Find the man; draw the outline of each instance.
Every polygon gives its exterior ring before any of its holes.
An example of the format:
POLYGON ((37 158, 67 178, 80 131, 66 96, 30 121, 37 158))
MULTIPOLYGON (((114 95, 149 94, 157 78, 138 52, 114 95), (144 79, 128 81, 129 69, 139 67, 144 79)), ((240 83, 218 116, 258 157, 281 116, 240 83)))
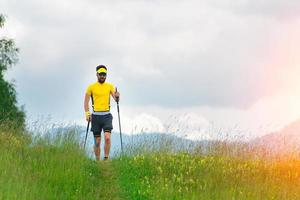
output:
POLYGON ((100 160, 100 155, 101 133, 103 130, 104 134, 105 140, 104 151, 104 160, 108 160, 111 144, 111 132, 113 128, 112 123, 113 118, 110 112, 110 96, 112 96, 115 101, 119 101, 120 94, 115 89, 113 85, 109 83, 106 83, 107 69, 104 65, 100 65, 96 67, 96 74, 98 81, 92 84, 87 88, 84 101, 84 108, 87 122, 91 120, 91 126, 92 124, 91 130, 94 136, 94 151, 96 160, 100 160), (92 100, 92 105, 93 111, 92 116, 89 110, 89 103, 90 97, 92 100))

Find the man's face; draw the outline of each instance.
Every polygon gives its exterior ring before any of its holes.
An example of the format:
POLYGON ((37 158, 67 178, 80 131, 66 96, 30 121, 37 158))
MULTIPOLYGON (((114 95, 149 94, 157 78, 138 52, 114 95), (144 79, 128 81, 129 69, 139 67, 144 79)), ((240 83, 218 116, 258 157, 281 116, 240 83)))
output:
POLYGON ((99 82, 102 83, 104 83, 106 79, 106 73, 97 73, 97 77, 99 82))

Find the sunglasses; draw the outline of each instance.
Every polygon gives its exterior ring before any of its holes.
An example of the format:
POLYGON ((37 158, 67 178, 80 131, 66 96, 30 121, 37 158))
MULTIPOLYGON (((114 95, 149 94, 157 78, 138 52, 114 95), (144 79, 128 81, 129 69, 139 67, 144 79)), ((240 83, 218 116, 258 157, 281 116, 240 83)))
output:
POLYGON ((100 76, 106 77, 106 73, 101 72, 103 73, 98 73, 99 77, 100 76))

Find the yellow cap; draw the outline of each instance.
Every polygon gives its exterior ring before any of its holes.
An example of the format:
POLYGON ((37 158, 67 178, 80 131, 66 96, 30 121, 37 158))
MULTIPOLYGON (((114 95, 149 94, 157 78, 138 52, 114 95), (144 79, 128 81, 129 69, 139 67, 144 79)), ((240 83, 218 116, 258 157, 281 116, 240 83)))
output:
POLYGON ((105 68, 101 68, 97 70, 97 73, 107 73, 107 70, 105 68))

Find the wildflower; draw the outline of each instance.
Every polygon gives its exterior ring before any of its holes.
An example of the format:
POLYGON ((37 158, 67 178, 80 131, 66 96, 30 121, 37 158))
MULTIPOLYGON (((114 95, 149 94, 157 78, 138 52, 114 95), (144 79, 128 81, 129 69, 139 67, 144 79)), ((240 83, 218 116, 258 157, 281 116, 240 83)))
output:
POLYGON ((159 165, 158 169, 159 173, 162 173, 163 171, 161 167, 159 165))

